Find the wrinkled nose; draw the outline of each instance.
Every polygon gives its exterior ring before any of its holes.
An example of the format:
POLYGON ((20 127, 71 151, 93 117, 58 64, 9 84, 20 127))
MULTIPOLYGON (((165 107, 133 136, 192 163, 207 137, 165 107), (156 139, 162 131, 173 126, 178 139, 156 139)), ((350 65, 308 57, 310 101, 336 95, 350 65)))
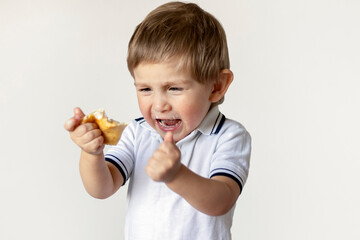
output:
POLYGON ((168 101, 165 95, 161 94, 158 94, 154 96, 154 98, 153 107, 156 112, 165 112, 171 110, 171 106, 168 101))

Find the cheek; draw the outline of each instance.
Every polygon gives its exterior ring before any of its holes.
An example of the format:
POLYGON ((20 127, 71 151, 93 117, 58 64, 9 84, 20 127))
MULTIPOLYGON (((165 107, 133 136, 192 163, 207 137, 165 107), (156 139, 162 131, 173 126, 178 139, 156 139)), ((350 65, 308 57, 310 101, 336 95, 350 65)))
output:
POLYGON ((192 105, 184 105, 182 106, 183 120, 194 127, 198 127, 196 126, 201 122, 203 118, 206 114, 210 106, 209 104, 209 107, 206 105, 190 104, 192 105))
POLYGON ((198 126, 201 122, 207 113, 211 105, 211 103, 208 98, 207 92, 204 89, 204 91, 198 94, 194 97, 193 96, 192 101, 188 102, 187 107, 187 108, 183 110, 186 111, 187 119, 191 125, 191 127, 198 127, 198 126))
POLYGON ((138 105, 141 112, 144 117, 147 118, 147 117, 149 110, 150 107, 148 103, 143 97, 139 96, 138 97, 138 105))

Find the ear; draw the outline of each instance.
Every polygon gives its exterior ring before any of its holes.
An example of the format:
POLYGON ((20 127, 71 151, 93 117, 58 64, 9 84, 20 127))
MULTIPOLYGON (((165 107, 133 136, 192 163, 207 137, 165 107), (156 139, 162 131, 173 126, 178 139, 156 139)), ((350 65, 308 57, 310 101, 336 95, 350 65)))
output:
POLYGON ((212 103, 215 103, 221 100, 224 96, 228 88, 233 80, 233 74, 231 70, 227 69, 223 69, 222 71, 221 69, 220 75, 218 81, 214 82, 213 87, 213 89, 209 99, 212 103))

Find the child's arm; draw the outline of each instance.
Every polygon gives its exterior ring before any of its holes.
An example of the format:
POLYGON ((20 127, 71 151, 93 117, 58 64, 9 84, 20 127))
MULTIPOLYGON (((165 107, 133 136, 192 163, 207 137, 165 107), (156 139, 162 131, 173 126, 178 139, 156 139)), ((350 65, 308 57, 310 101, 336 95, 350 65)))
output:
POLYGON ((80 172, 84 186, 88 193, 95 198, 106 198, 112 195, 119 189, 123 182, 123 178, 115 166, 105 161, 103 152, 104 146, 103 142, 104 140, 99 129, 95 123, 90 123, 80 124, 81 120, 85 115, 80 108, 74 108, 74 116, 65 122, 64 126, 67 131, 69 131, 71 139, 82 149, 81 154, 79 168, 80 166, 80 172))
POLYGON ((206 214, 214 216, 222 215, 229 211, 232 208, 240 194, 240 189, 237 183, 229 177, 221 176, 216 176, 210 179, 200 176, 181 164, 180 159, 180 152, 173 141, 172 137, 172 133, 168 132, 164 138, 164 142, 160 146, 158 150, 154 152, 153 156, 149 161, 146 170, 148 175, 155 181, 165 182, 169 188, 181 196, 194 207, 198 210, 206 214))

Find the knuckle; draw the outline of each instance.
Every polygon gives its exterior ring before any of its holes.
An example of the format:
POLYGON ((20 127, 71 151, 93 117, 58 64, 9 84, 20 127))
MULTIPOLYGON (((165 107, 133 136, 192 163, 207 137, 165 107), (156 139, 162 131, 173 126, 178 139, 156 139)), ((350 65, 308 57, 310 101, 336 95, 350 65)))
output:
POLYGON ((98 146, 103 145, 104 139, 102 136, 98 136, 100 137, 95 138, 93 142, 94 142, 95 146, 98 146))
POLYGON ((100 136, 102 136, 102 131, 99 129, 95 129, 95 133, 97 137, 100 136))
POLYGON ((103 137, 101 136, 99 137, 94 139, 86 144, 84 144, 83 149, 88 152, 92 153, 99 152, 103 146, 103 137))
POLYGON ((161 156, 161 152, 158 150, 153 153, 153 158, 155 159, 159 159, 161 156))
POLYGON ((97 130, 92 130, 87 133, 87 134, 90 139, 94 139, 100 136, 102 134, 98 132, 100 131, 96 129, 97 130))
POLYGON ((74 134, 77 136, 81 136, 84 135, 87 131, 86 127, 84 124, 79 126, 74 130, 74 134))
POLYGON ((85 123, 84 125, 86 129, 86 131, 90 131, 94 129, 93 123, 85 123))
POLYGON ((80 145, 80 141, 81 142, 78 136, 74 133, 70 133, 70 137, 72 141, 78 145, 80 145))

